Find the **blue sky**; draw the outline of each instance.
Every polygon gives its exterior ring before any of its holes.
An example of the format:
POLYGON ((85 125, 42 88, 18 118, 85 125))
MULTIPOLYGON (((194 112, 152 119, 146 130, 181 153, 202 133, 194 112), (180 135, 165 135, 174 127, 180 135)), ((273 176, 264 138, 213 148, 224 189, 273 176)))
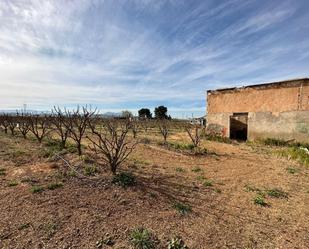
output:
POLYGON ((232 86, 236 86, 309 76, 309 0, 289 0, 200 0, 127 0, 29 1, 0 0, 0 109, 16 109, 27 103, 28 108, 40 110, 48 110, 54 105, 73 107, 79 104, 89 104, 96 106, 104 112, 128 109, 136 112, 139 108, 147 107, 151 109, 159 105, 166 105, 173 116, 183 117, 203 115, 206 111, 206 90, 232 86))

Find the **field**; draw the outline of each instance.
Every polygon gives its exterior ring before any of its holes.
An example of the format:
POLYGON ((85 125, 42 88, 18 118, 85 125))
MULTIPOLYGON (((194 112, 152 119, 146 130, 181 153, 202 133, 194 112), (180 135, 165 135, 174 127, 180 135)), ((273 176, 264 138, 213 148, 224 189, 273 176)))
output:
POLYGON ((254 143, 226 143, 202 140, 200 147, 208 149, 206 153, 196 155, 183 150, 181 145, 190 143, 189 138, 184 131, 173 132, 168 138, 168 142, 181 146, 171 148, 161 144, 162 138, 157 134, 137 134, 137 139, 141 140, 133 152, 120 168, 120 172, 130 172, 135 178, 131 186, 121 186, 114 183, 112 174, 89 150, 85 140, 83 144, 84 155, 80 156, 75 152, 61 152, 59 157, 55 156, 54 144, 47 137, 41 145, 31 135, 26 140, 21 136, 13 137, 0 131, 0 248, 134 248, 134 243, 138 240, 143 240, 145 248, 167 248, 173 238, 179 238, 190 248, 309 248, 309 188, 308 167, 294 160, 280 156, 281 147, 275 147, 254 143), (137 228, 146 229, 138 235, 137 228))

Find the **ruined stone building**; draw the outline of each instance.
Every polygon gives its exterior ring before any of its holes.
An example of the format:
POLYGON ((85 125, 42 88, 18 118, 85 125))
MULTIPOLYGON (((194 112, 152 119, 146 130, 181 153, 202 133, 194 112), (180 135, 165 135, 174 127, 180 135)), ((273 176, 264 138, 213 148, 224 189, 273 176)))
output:
POLYGON ((219 133, 232 139, 250 140, 270 138, 274 138, 304 142, 309 142, 309 78, 289 80, 271 83, 267 83, 234 88, 229 88, 207 91, 207 131, 215 133, 219 133))

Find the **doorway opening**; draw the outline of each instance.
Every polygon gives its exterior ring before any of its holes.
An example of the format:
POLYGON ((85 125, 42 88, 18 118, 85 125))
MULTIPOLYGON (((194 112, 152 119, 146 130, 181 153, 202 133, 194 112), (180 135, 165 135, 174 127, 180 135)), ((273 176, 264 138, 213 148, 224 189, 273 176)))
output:
POLYGON ((248 130, 248 113, 233 113, 232 117, 231 115, 230 118, 230 139, 245 141, 247 140, 248 130))

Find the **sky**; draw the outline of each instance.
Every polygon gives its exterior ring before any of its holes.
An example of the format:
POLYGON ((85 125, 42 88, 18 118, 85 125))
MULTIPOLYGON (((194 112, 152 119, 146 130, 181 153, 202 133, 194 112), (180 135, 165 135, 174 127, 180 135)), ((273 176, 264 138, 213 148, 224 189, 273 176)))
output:
POLYGON ((167 106, 170 114, 175 117, 197 117, 206 114, 206 91, 212 89, 261 83, 309 76, 309 0, 303 0, 135 0, 32 0, 0 0, 0 109, 5 110, 21 109, 25 103, 28 109, 39 110, 49 110, 55 105, 62 107, 73 108, 77 105, 90 105, 97 108, 102 112, 118 112, 125 109, 135 112, 142 107, 152 109, 159 105, 167 106))

